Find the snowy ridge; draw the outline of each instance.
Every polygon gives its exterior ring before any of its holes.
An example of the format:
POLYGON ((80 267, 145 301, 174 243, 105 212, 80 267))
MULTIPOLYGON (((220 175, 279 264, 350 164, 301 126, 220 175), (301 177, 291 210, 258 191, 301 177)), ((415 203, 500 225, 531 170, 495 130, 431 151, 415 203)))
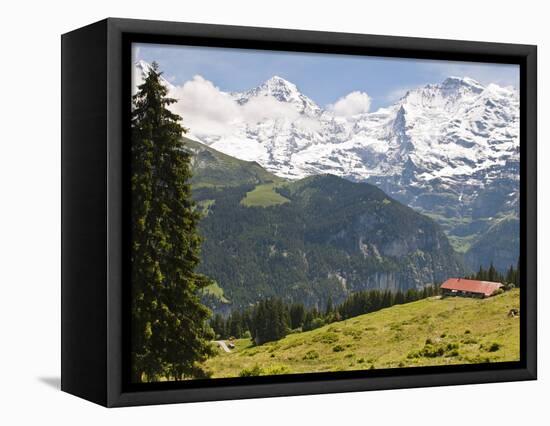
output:
MULTIPOLYGON (((450 77, 437 84, 430 84, 410 91, 393 105, 376 111, 341 117, 328 108, 322 108, 298 90, 294 84, 276 75, 259 86, 241 93, 226 93, 241 109, 261 100, 272 101, 266 108, 265 115, 258 118, 233 120, 222 132, 194 131, 192 123, 186 123, 191 129, 191 137, 220 151, 243 160, 255 161, 271 172, 284 178, 295 179, 322 173, 329 173, 356 181, 368 181, 377 185, 389 194, 414 207, 427 210, 433 209, 433 203, 441 202, 429 197, 430 193, 449 193, 449 203, 462 203, 465 207, 455 215, 471 214, 468 209, 477 208, 476 200, 489 188, 502 186, 500 210, 517 210, 519 157, 519 97, 516 90, 491 84, 485 86, 470 78, 450 77), (270 114, 282 106, 286 107, 284 114, 270 114)), ((179 93, 170 83, 165 82, 172 96, 178 98, 179 93)), ((141 62, 135 66, 143 72, 148 67, 141 62)))
POLYGON ((221 151, 239 158, 243 149, 247 151, 246 160, 256 160, 269 171, 286 178, 300 178, 313 174, 328 172, 356 180, 372 179, 377 176, 399 175, 414 165, 416 180, 451 179, 491 169, 508 161, 518 162, 519 134, 519 100, 516 92, 493 85, 485 87, 471 79, 448 78, 441 84, 431 85, 411 91, 393 106, 370 113, 349 117, 336 117, 329 111, 323 110, 310 99, 298 92, 296 85, 275 77, 258 87, 243 93, 231 94, 241 104, 246 104, 253 97, 271 97, 294 106, 300 115, 295 119, 266 119, 259 123, 236 126, 233 133, 224 137, 204 138, 204 142, 221 151))

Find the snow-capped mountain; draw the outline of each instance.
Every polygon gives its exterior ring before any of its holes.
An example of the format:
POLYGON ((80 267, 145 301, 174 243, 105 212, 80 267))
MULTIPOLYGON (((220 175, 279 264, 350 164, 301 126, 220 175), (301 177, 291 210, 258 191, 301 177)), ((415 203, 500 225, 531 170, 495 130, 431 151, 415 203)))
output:
POLYGON ((306 96, 299 92, 298 88, 292 83, 278 76, 274 76, 259 86, 242 93, 237 92, 230 94, 240 105, 244 105, 252 99, 264 97, 271 97, 277 101, 286 103, 292 105, 301 114, 308 116, 317 116, 321 113, 321 109, 316 103, 306 96))
MULTIPOLYGON (((450 235, 460 238, 475 234, 489 226, 492 218, 518 214, 519 182, 519 96, 517 90, 490 84, 485 86, 470 78, 449 77, 442 82, 411 90, 393 105, 376 111, 344 116, 337 114, 329 107, 322 108, 304 94, 292 83, 276 75, 255 88, 239 93, 226 93, 243 112, 238 118, 228 122, 223 131, 195 130, 192 123, 185 123, 191 130, 189 136, 221 152, 244 160, 255 161, 272 173, 285 178, 296 179, 320 173, 329 173, 357 181, 369 181, 399 200, 435 218, 450 235), (245 112, 253 107, 264 114, 250 116, 245 112)), ((146 71, 146 64, 139 62, 136 67, 146 71)), ((166 82, 170 92, 174 86, 166 82)))
POLYGON ((300 93, 295 85, 279 77, 274 77, 257 87, 246 92, 230 94, 241 106, 259 98, 272 98, 295 109, 295 116, 269 117, 255 123, 245 122, 237 123, 230 134, 195 135, 203 142, 227 154, 242 158, 243 147, 248 152, 245 159, 256 161, 270 171, 282 177, 299 178, 314 174, 327 172, 357 180, 387 179, 390 175, 402 177, 408 171, 413 172, 415 181, 427 182, 439 179, 452 184, 454 180, 473 183, 467 178, 484 170, 490 171, 488 178, 494 177, 495 166, 503 166, 508 162, 516 163, 519 156, 519 101, 517 92, 494 85, 485 87, 471 79, 451 77, 440 83, 410 91, 394 105, 374 112, 348 117, 339 117, 321 108, 306 96, 300 93))
MULTIPOLYGON (((152 65, 147 62, 143 60, 140 60, 135 62, 133 69, 132 78, 133 83, 132 88, 132 93, 135 93, 137 91, 137 87, 143 83, 146 77, 152 69, 152 65)), ((169 92, 174 93, 176 89, 176 87, 163 77, 161 75, 161 80, 167 88, 169 92)))
POLYGON ((410 91, 394 105, 371 112, 348 117, 335 116, 328 108, 324 110, 300 92, 295 85, 279 77, 274 77, 258 87, 243 93, 230 94, 241 106, 256 98, 273 98, 294 108, 298 114, 289 117, 267 118, 255 123, 238 123, 229 135, 196 135, 200 140, 218 150, 242 159, 256 161, 270 171, 280 176, 293 179, 321 173, 330 173, 358 181, 368 181, 376 184, 391 194, 413 206, 428 211, 438 210, 436 198, 449 197, 459 204, 452 207, 459 216, 470 216, 475 201, 486 191, 507 189, 504 198, 495 203, 496 212, 516 208, 518 193, 517 173, 519 165, 519 100, 517 91, 491 84, 486 87, 469 78, 450 77, 439 84, 429 85, 410 91))
MULTIPOLYGON (((452 183, 454 178, 505 165, 507 161, 517 162, 519 155, 519 99, 516 90, 492 85, 484 86, 472 79, 451 77, 438 84, 429 85, 410 91, 394 105, 371 112, 348 117, 337 116, 317 105, 292 83, 275 75, 259 86, 244 92, 227 94, 239 105, 245 106, 256 100, 268 99, 287 108, 286 112, 270 118, 270 111, 265 111, 265 117, 254 122, 239 119, 233 123, 230 132, 195 133, 191 124, 191 136, 227 154, 240 158, 247 152, 245 160, 254 160, 281 177, 300 178, 323 171, 357 180, 363 180, 402 174, 413 167, 416 180, 425 182, 438 179, 452 183)), ((139 85, 151 66, 144 61, 138 61, 135 68, 134 81, 139 85)), ((172 96, 176 93, 175 86, 163 79, 172 96)))

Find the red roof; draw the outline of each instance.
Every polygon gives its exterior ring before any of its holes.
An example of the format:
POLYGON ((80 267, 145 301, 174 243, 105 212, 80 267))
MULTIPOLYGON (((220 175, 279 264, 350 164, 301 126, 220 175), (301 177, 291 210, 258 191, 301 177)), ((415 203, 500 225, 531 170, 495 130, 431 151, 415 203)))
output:
POLYGON ((503 285, 500 283, 494 282, 473 280, 458 278, 450 278, 441 285, 442 290, 443 289, 461 291, 467 292, 484 294, 486 296, 490 296, 498 289, 503 285))

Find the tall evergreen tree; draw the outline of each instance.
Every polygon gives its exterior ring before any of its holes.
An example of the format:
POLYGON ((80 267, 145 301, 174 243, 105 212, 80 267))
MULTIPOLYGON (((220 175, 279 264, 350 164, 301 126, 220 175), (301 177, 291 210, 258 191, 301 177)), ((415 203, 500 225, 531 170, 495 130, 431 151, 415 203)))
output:
POLYGON ((477 274, 475 278, 478 280, 486 280, 488 279, 486 271, 483 268, 481 264, 477 274))
POLYGON ((260 301, 255 308, 252 315, 252 320, 253 326, 250 332, 256 344, 262 344, 269 341, 278 340, 282 338, 288 333, 289 319, 288 312, 281 299, 275 299, 271 298, 260 301))
POLYGON ((215 315, 211 321, 211 326, 214 332, 216 337, 222 338, 222 339, 226 337, 226 330, 224 318, 219 313, 215 315))
POLYGON ((229 329, 228 334, 229 332, 230 337, 240 338, 244 332, 242 324, 242 320, 239 311, 234 311, 231 315, 229 319, 229 329))
POLYGON ((405 303, 405 298, 403 292, 400 290, 399 290, 395 293, 394 304, 401 304, 405 303))
POLYGON ((516 275, 516 272, 513 267, 513 265, 510 265, 509 269, 507 271, 505 281, 509 284, 515 284, 516 280, 515 273, 516 275))
POLYGON ((325 314, 327 316, 331 314, 333 312, 334 308, 333 301, 331 296, 329 296, 326 303, 325 314))
POLYGON ((200 216, 191 197, 190 176, 190 155, 183 149, 182 134, 186 132, 180 123, 181 118, 166 107, 176 101, 167 97, 167 89, 161 84, 158 66, 155 64, 133 98, 131 125, 131 224, 132 240, 131 249, 132 325, 131 348, 133 381, 153 380, 161 376, 179 379, 203 374, 197 367, 197 362, 205 359, 212 351, 210 344, 211 330, 207 323, 210 311, 200 303, 199 290, 212 283, 208 278, 194 271, 198 265, 201 240, 196 230, 200 216))
POLYGON ((301 327, 303 325, 305 318, 305 308, 303 304, 299 303, 293 303, 290 308, 290 320, 291 328, 294 329, 301 327))
POLYGON ((491 261, 487 274, 487 280, 493 282, 498 281, 497 272, 492 262, 491 261))
POLYGON ((385 290, 382 299, 382 308, 384 308, 389 307, 393 305, 393 298, 394 300, 393 293, 389 290, 385 290))

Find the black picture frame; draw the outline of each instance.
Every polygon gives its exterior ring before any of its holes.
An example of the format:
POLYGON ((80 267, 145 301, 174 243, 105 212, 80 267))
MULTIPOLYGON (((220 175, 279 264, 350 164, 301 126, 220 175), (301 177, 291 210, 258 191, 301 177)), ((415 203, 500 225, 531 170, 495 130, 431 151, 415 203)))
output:
POLYGON ((108 407, 184 402, 451 385, 536 379, 537 223, 536 141, 537 135, 537 48, 531 45, 508 44, 245 27, 109 18, 63 35, 62 44, 62 390, 108 407), (131 384, 128 379, 128 270, 127 246, 128 242, 127 162, 130 85, 130 46, 131 42, 142 42, 360 55, 520 64, 520 271, 521 275, 520 362, 412 368, 174 382, 131 384))

